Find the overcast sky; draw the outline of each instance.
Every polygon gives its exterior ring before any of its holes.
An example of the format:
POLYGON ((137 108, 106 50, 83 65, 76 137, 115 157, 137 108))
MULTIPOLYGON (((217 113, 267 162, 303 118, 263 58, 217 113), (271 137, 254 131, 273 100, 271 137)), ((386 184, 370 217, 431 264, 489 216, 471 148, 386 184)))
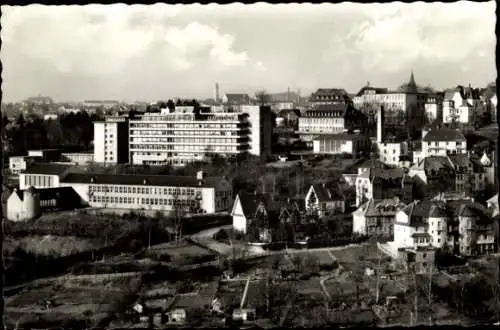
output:
POLYGON ((171 97, 207 98, 213 96, 214 82, 219 81, 221 92, 253 92, 262 89, 272 92, 301 89, 302 96, 318 88, 344 88, 353 94, 369 81, 372 86, 395 88, 408 79, 413 67, 417 84, 433 86, 440 89, 462 84, 482 87, 496 79, 495 52, 495 2, 477 3, 460 1, 453 3, 330 4, 314 5, 301 4, 267 5, 174 5, 129 6, 123 5, 53 6, 32 5, 23 7, 2 6, 2 30, 3 96, 5 101, 16 101, 39 94, 59 100, 116 99, 130 101, 167 99, 171 97))

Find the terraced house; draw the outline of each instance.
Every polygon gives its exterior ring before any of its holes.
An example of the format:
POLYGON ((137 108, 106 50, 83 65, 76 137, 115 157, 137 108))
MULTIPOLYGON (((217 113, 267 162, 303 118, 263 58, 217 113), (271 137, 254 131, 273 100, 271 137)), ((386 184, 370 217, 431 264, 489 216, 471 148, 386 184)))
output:
POLYGON ((440 199, 413 202, 396 214, 396 220, 394 230, 394 246, 398 249, 417 246, 432 248, 444 248, 456 254, 467 256, 481 255, 495 252, 495 238, 494 227, 490 212, 480 204, 470 199, 464 198, 453 200, 444 200, 440 199))

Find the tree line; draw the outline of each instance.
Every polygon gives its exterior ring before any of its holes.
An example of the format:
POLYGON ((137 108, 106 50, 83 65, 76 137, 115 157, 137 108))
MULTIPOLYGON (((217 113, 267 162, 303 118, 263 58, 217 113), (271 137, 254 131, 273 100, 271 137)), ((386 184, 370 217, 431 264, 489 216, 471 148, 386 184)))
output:
POLYGON ((47 148, 65 148, 77 151, 86 151, 91 150, 91 144, 94 135, 93 122, 104 118, 96 114, 89 115, 85 110, 77 113, 64 114, 53 120, 44 120, 39 117, 30 117, 26 118, 24 114, 20 114, 14 119, 9 119, 4 115, 2 119, 2 125, 4 129, 3 135, 7 154, 14 155, 23 155, 29 150, 47 148))

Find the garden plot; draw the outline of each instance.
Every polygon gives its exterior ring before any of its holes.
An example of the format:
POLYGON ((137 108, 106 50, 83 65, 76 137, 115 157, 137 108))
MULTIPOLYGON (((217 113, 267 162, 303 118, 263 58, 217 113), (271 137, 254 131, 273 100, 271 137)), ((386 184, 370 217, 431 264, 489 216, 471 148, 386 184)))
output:
POLYGON ((353 246, 342 249, 332 249, 331 252, 337 260, 339 264, 349 271, 354 271, 360 264, 360 258, 363 258, 363 263, 367 266, 373 267, 377 267, 379 259, 382 255, 382 260, 386 260, 387 258, 378 248, 376 245, 364 245, 362 246, 353 246))
POLYGON ((319 264, 320 268, 325 268, 332 267, 335 263, 335 259, 329 251, 322 250, 320 251, 307 251, 295 252, 294 254, 300 256, 304 258, 310 258, 319 264))
POLYGON ((88 279, 80 284, 80 289, 75 285, 78 281, 74 278, 63 277, 54 279, 50 282, 29 287, 7 300, 5 308, 5 320, 7 325, 12 324, 24 325, 28 326, 30 322, 38 321, 53 326, 61 326, 70 322, 83 322, 89 326, 95 325, 107 315, 115 313, 117 307, 128 299, 128 295, 137 290, 139 283, 136 278, 130 278, 99 280, 103 277, 96 277, 94 281, 88 279))
POLYGON ((180 245, 175 245, 171 243, 167 243, 153 246, 148 250, 146 254, 151 257, 156 259, 163 260, 169 260, 175 264, 198 263, 206 262, 215 260, 216 256, 214 253, 209 250, 186 242, 184 242, 180 245))
POLYGON ((316 301, 325 299, 325 296, 321 286, 319 277, 314 277, 307 280, 298 281, 295 283, 297 291, 299 295, 307 297, 308 300, 314 300, 316 301))
POLYGON ((235 308, 239 308, 244 291, 246 283, 246 279, 239 281, 230 281, 224 282, 220 284, 218 294, 217 292, 217 297, 222 303, 225 309, 235 308))
POLYGON ((244 304, 244 308, 258 308, 264 304, 265 304, 266 290, 266 280, 255 280, 250 282, 244 304))

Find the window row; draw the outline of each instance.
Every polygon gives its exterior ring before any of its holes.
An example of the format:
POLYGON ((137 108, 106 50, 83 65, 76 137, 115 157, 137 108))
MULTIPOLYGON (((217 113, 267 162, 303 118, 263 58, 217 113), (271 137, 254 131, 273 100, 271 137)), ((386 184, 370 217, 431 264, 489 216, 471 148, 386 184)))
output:
POLYGON ((37 175, 26 175, 25 178, 25 185, 28 186, 33 186, 38 187, 42 186, 47 187, 51 187, 53 182, 53 180, 51 176, 37 175))
POLYGON ((171 195, 175 194, 180 195, 193 196, 196 194, 196 190, 193 188, 185 188, 173 187, 165 188, 153 187, 155 188, 147 187, 121 186, 95 185, 91 185, 89 189, 91 193, 94 192, 117 193, 150 194, 160 194, 171 195))
POLYGON ((122 204, 150 205, 181 206, 189 206, 194 207, 199 205, 199 202, 195 200, 179 200, 159 198, 139 198, 125 197, 103 196, 91 196, 91 202, 99 203, 122 204))

